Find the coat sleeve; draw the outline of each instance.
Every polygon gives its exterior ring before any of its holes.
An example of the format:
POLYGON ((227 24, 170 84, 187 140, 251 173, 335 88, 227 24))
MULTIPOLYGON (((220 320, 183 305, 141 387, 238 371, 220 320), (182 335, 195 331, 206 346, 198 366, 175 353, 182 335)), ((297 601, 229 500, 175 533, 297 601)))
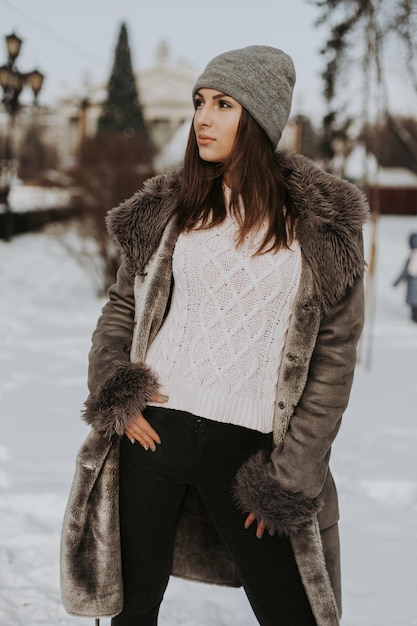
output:
POLYGON ((258 519, 264 519, 269 526, 285 534, 297 532, 306 522, 319 512, 321 507, 320 494, 326 481, 331 445, 338 432, 344 411, 348 403, 357 356, 356 349, 363 325, 364 312, 363 277, 359 276, 344 298, 333 306, 322 319, 311 360, 306 384, 298 404, 295 408, 282 444, 274 449, 270 457, 260 454, 254 456, 239 470, 235 486, 235 496, 241 510, 254 512, 258 519))
POLYGON ((155 375, 145 363, 130 363, 130 353, 135 319, 134 278, 122 262, 117 274, 116 283, 109 288, 108 300, 103 309, 92 337, 92 344, 89 355, 88 384, 90 393, 85 403, 83 419, 108 439, 115 435, 122 436, 126 426, 130 419, 145 407, 158 391, 158 383, 155 375))

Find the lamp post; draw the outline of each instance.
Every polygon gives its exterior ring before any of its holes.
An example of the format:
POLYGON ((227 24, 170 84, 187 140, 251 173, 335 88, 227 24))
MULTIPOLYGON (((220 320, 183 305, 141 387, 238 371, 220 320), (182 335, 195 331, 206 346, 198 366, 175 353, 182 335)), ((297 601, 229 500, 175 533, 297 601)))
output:
POLYGON ((13 140, 15 120, 20 107, 19 98, 25 85, 29 85, 32 89, 34 99, 33 103, 37 107, 39 94, 43 85, 44 75, 36 69, 26 73, 21 73, 16 66, 16 60, 19 55, 23 40, 13 33, 5 37, 7 52, 7 63, 0 67, 0 84, 3 90, 3 96, 2 101, 4 109, 9 116, 9 120, 0 170, 0 206, 3 205, 5 221, 3 238, 9 240, 13 232, 12 219, 12 213, 8 199, 9 193, 14 171, 14 151, 13 140))

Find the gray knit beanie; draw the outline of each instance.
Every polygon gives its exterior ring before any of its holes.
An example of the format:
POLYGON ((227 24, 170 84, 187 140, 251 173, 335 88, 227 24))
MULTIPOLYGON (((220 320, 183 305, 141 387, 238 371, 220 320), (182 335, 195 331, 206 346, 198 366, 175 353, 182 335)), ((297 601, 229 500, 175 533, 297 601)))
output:
POLYGON ((282 132, 290 114, 293 89, 295 81, 295 69, 291 58, 281 50, 268 46, 251 46, 226 52, 212 59, 198 78, 192 92, 193 98, 198 90, 204 88, 211 88, 223 92, 236 100, 242 105, 264 130, 275 148, 280 140, 282 132))

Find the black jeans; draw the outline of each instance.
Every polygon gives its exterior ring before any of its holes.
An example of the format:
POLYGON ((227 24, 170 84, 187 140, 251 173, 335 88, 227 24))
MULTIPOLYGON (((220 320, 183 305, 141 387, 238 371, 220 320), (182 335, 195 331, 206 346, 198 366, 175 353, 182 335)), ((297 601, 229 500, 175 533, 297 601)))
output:
POLYGON ((112 619, 112 626, 156 626, 161 602, 170 576, 176 520, 188 486, 193 485, 197 490, 212 521, 234 561, 244 588, 259 623, 263 626, 316 626, 315 621, 300 578, 289 539, 266 533, 261 540, 255 537, 255 524, 248 529, 244 529, 245 514, 239 512, 232 498, 231 487, 238 469, 247 458, 260 449, 271 450, 272 436, 241 427, 200 418, 185 412, 148 406, 145 415, 162 440, 155 453, 145 450, 137 443, 133 444, 125 437, 121 441, 120 472, 120 513, 123 579, 124 585, 124 608, 120 615, 112 619))

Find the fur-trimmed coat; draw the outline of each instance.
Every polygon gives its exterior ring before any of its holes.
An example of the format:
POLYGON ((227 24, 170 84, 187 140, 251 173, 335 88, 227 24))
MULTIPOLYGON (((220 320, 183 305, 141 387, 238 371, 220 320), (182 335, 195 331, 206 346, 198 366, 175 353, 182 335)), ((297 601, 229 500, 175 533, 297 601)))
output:
MULTIPOLYGON (((243 512, 253 511, 291 539, 299 570, 318 626, 337 626, 340 613, 340 590, 337 494, 329 468, 330 449, 348 402, 356 360, 356 347, 363 325, 363 270, 362 228, 368 214, 367 202, 357 188, 316 168, 307 158, 280 152, 277 157, 287 169, 292 200, 298 210, 297 236, 302 250, 302 272, 285 343, 278 380, 274 422, 274 449, 270 457, 254 456, 240 469, 236 482, 236 496, 243 512)), ((64 519, 61 546, 61 586, 63 603, 68 613, 85 616, 115 615, 121 611, 123 598, 118 517, 118 466, 119 440, 131 416, 144 409, 158 388, 158 382, 144 362, 147 349, 165 319, 172 289, 172 254, 179 232, 176 209, 181 177, 180 171, 150 179, 142 190, 107 215, 108 228, 122 251, 123 261, 93 336, 89 360, 89 393, 83 417, 92 428, 77 457, 77 467, 64 519)), ((235 569, 193 490, 189 492, 178 526, 172 574, 195 580, 234 586, 240 585, 235 569)))

